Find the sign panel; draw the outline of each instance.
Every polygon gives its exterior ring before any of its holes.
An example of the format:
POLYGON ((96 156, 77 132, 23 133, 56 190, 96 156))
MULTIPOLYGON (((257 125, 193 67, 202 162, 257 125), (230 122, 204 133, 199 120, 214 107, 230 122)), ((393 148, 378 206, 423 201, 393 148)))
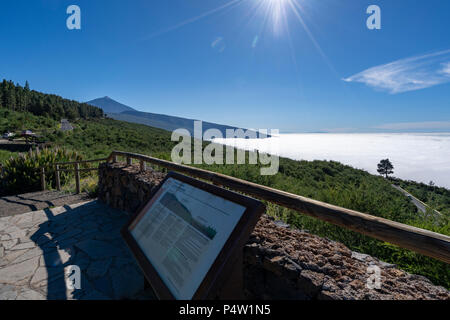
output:
POLYGON ((123 232, 125 239, 135 255, 150 283, 161 298, 172 298, 186 300, 205 297, 217 278, 216 273, 222 270, 227 261, 237 248, 235 244, 245 242, 264 208, 262 203, 253 199, 171 172, 160 185, 159 189, 149 202, 132 220, 123 232))

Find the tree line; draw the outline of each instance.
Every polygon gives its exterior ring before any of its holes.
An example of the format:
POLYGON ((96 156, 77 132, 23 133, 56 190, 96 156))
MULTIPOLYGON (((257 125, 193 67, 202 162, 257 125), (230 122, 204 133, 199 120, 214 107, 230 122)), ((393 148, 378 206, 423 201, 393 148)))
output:
POLYGON ((0 107, 16 111, 25 112, 29 112, 37 116, 44 116, 58 120, 65 118, 72 120, 78 119, 99 118, 104 116, 102 109, 92 106, 88 104, 66 99, 56 95, 42 93, 31 89, 28 82, 23 86, 4 79, 0 84, 0 107))

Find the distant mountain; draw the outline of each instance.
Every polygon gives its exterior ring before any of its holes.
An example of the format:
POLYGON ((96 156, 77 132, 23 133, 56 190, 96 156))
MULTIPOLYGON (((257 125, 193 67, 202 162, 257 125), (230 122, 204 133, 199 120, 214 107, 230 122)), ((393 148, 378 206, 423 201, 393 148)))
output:
POLYGON ((126 111, 136 111, 136 110, 130 107, 120 103, 112 99, 107 96, 104 96, 106 97, 96 99, 86 102, 88 104, 101 108, 106 114, 115 113, 120 113, 126 111))
MULTIPOLYGON (((142 112, 120 103, 108 97, 104 97, 87 102, 87 103, 103 109, 107 116, 116 120, 147 125, 153 127, 171 131, 181 128, 187 129, 193 137, 194 133, 194 119, 190 119, 179 117, 152 113, 142 112)), ((224 137, 226 137, 226 129, 240 129, 231 126, 208 122, 202 122, 203 133, 207 130, 212 128, 217 129, 221 132, 224 137)))

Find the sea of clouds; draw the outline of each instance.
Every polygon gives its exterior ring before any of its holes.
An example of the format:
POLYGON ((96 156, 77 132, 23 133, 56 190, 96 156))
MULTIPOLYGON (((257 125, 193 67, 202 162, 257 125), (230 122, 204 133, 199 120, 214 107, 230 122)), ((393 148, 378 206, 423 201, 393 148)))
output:
POLYGON ((353 167, 365 170, 373 174, 377 174, 377 165, 381 159, 389 158, 394 166, 394 176, 402 179, 428 183, 432 181, 439 186, 450 188, 450 133, 409 133, 363 134, 359 133, 351 134, 283 134, 266 139, 214 139, 214 142, 230 145, 248 150, 257 150, 297 160, 334 160, 353 167))

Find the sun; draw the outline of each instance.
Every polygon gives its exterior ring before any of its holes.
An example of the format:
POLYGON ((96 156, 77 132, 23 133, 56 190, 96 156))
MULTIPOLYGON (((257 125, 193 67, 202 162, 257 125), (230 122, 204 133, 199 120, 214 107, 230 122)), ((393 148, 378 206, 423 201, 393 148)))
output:
POLYGON ((265 22, 272 26, 273 31, 275 34, 280 35, 287 32, 288 24, 288 14, 290 13, 295 15, 298 20, 299 16, 299 10, 301 10, 301 3, 305 0, 256 0, 258 4, 258 11, 262 11, 265 17, 265 22))

